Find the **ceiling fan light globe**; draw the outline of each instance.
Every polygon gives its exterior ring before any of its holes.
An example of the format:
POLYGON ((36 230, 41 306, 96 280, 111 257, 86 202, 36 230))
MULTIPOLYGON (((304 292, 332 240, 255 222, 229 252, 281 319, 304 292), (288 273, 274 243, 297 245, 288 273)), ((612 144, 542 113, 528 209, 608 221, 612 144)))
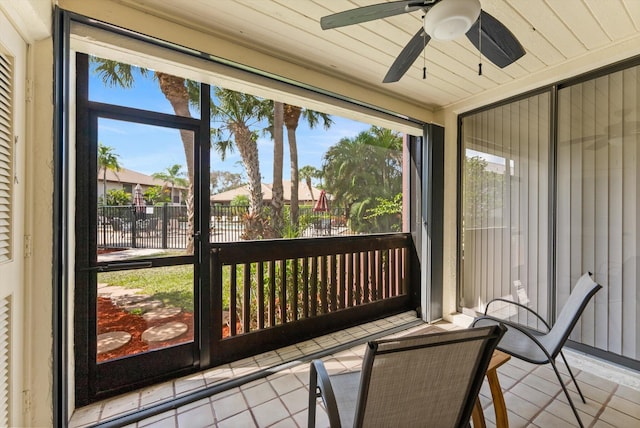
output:
POLYGON ((445 41, 452 40, 466 33, 476 21, 480 15, 481 7, 479 0, 442 0, 430 9, 427 13, 424 19, 424 28, 427 34, 432 38, 436 40, 445 41))

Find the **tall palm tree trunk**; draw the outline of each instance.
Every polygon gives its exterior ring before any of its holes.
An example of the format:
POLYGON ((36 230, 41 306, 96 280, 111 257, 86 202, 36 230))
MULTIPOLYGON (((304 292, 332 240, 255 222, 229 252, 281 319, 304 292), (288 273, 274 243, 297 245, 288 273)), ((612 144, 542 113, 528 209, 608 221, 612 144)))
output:
POLYGON ((287 135, 290 153, 291 183, 291 190, 290 211, 292 226, 297 229, 299 222, 299 209, 298 192, 299 182, 298 159, 296 135, 296 131, 302 110, 300 107, 287 104, 284 104, 284 120, 287 131, 287 135))
POLYGON ((248 127, 242 124, 235 124, 233 131, 235 138, 235 142, 246 169, 250 194, 250 205, 249 210, 252 215, 257 216, 262 216, 263 206, 263 196, 261 186, 261 176, 259 166, 259 162, 257 144, 253 134, 248 127))
MULTIPOLYGON (((158 80, 160 88, 165 97, 170 103, 176 115, 186 117, 192 117, 189 110, 189 96, 185 84, 186 79, 159 72, 154 73, 158 80)), ((190 232, 187 237, 187 253, 192 254, 194 249, 193 241, 194 221, 194 199, 193 195, 194 177, 194 137, 193 132, 185 130, 180 130, 180 134, 183 144, 187 167, 187 172, 189 183, 186 204, 187 209, 188 225, 190 232)), ((173 198, 173 185, 172 187, 172 200, 173 198)))
POLYGON ((272 225, 273 231, 276 237, 281 237, 283 228, 283 215, 282 211, 284 202, 283 199, 283 185, 282 181, 283 169, 283 120, 284 110, 283 103, 274 101, 274 127, 273 131, 274 145, 273 179, 271 207, 272 205, 272 225))

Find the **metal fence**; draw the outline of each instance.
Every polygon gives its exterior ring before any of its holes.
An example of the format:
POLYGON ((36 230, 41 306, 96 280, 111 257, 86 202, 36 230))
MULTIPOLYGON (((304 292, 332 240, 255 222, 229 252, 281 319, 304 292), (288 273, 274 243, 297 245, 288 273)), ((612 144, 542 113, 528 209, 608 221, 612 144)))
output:
MULTIPOLYGON (((185 249, 189 232, 186 206, 165 204, 161 206, 98 206, 98 233, 97 240, 99 248, 140 248, 163 249, 185 249)), ((351 235, 343 211, 338 209, 325 212, 314 212, 311 207, 301 207, 299 211, 299 226, 298 237, 330 236, 351 235)), ((241 241, 244 231, 243 217, 250 211, 248 206, 217 206, 211 206, 210 229, 210 242, 216 243, 241 241)))
POLYGON ((161 206, 149 206, 141 207, 133 205, 129 206, 104 206, 98 207, 98 233, 97 240, 99 248, 147 248, 170 249, 185 249, 189 233, 186 206, 177 206, 165 204, 161 206))

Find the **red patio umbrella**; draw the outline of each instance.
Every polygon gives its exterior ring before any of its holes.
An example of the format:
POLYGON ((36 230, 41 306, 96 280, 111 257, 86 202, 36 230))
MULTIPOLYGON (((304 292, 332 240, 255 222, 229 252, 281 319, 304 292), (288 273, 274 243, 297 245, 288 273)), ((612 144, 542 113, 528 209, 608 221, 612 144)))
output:
POLYGON ((313 209, 314 212, 328 212, 329 210, 328 202, 325 190, 323 190, 325 189, 321 190, 320 194, 313 209))
POLYGON ((143 193, 140 184, 137 184, 135 187, 133 197, 133 201, 132 201, 135 208, 136 213, 138 214, 142 214, 145 212, 145 208, 146 202, 145 204, 143 193))

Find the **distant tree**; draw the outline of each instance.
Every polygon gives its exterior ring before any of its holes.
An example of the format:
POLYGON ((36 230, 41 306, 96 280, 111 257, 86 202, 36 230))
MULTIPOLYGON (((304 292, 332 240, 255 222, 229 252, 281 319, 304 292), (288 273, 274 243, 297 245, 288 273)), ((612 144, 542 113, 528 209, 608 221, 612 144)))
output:
POLYGON ((175 185, 187 188, 189 187, 189 181, 185 178, 185 174, 182 170, 182 165, 176 164, 166 168, 161 172, 153 173, 152 177, 170 184, 171 188, 170 198, 173 200, 174 189, 175 185))
POLYGON ((145 190, 143 194, 145 200, 151 205, 158 203, 166 202, 170 202, 171 198, 167 191, 161 186, 152 186, 145 190))
POLYGON ((389 231, 390 224, 380 216, 371 216, 372 210, 381 203, 378 199, 391 200, 402 191, 402 139, 399 133, 374 126, 368 130, 360 133, 354 138, 343 138, 326 152, 323 161, 323 175, 326 189, 332 196, 333 206, 344 207, 352 230, 360 232, 378 232, 389 231))
POLYGON ((121 167, 118 160, 119 155, 115 153, 115 149, 112 147, 103 145, 102 143, 98 143, 98 175, 102 171, 103 191, 103 195, 107 195, 107 184, 106 175, 108 170, 113 171, 117 177, 117 172, 120 171, 121 167))
POLYGON ((132 194, 127 192, 123 189, 112 189, 106 192, 106 198, 103 198, 104 205, 111 206, 124 206, 132 204, 132 194))
POLYGON ((249 196, 241 194, 236 196, 231 200, 230 205, 233 206, 243 206, 248 207, 250 204, 250 200, 249 196))
POLYGON ((211 194, 215 194, 224 192, 231 189, 238 187, 244 184, 242 174, 225 171, 214 171, 216 170, 210 172, 210 182, 211 194))
POLYGON ((260 128, 261 121, 269 118, 273 112, 272 102, 247 94, 214 86, 213 93, 216 103, 211 105, 212 119, 220 124, 219 128, 212 131, 212 140, 213 146, 220 154, 224 161, 227 152, 233 150, 234 145, 238 150, 246 171, 250 195, 249 212, 245 217, 245 239, 256 239, 264 236, 270 232, 264 229, 265 221, 258 150, 257 142, 260 131, 265 131, 260 128))
POLYGON ((307 165, 302 167, 299 172, 300 178, 304 180, 309 190, 312 202, 315 202, 315 198, 313 192, 312 179, 316 178, 317 179, 322 177, 322 171, 311 165, 307 165))
POLYGON ((299 170, 297 150, 297 146, 296 131, 301 117, 306 121, 310 128, 314 128, 322 121, 325 130, 329 129, 333 122, 330 115, 288 104, 284 104, 284 122, 287 129, 287 135, 289 146, 291 175, 290 173, 291 187, 290 214, 293 227, 297 227, 298 223, 299 213, 298 189, 299 183, 299 170))

